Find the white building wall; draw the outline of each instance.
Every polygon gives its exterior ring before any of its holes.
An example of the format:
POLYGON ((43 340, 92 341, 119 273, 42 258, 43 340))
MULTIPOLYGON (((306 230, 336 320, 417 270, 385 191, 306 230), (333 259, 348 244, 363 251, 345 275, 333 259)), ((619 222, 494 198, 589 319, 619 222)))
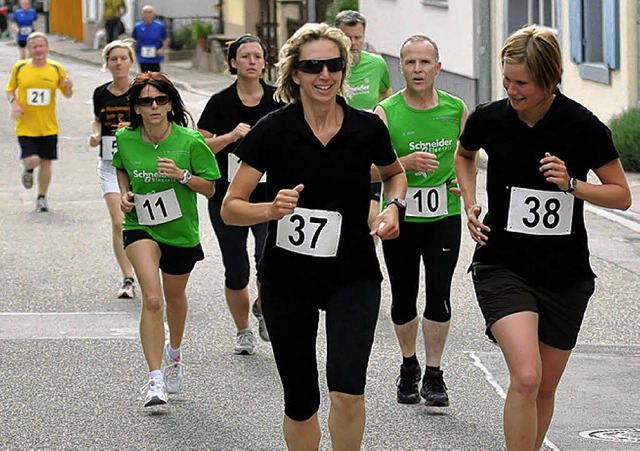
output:
POLYGON ((429 36, 438 44, 443 70, 470 78, 476 78, 473 62, 473 2, 468 0, 450 0, 447 8, 422 4, 420 0, 360 0, 359 9, 367 18, 366 39, 381 53, 395 57, 399 56, 400 45, 409 35, 422 34, 429 36))

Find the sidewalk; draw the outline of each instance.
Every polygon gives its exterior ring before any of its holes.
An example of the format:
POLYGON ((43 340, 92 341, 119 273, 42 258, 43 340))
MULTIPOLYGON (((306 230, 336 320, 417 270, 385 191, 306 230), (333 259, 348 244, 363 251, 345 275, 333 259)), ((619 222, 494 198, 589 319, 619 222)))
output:
MULTIPOLYGON (((234 78, 226 74, 201 71, 191 67, 191 60, 187 61, 167 61, 162 63, 162 70, 170 75, 172 80, 178 88, 199 94, 207 97, 225 88, 232 82, 234 78)), ((100 50, 95 50, 83 42, 77 42, 71 39, 58 35, 50 35, 50 53, 54 58, 58 55, 99 66, 103 63, 100 50)), ((629 210, 625 211, 602 209, 598 207, 592 207, 588 209, 597 214, 601 212, 608 213, 604 216, 616 215, 640 224, 640 173, 626 173, 633 197, 633 202, 629 210)))

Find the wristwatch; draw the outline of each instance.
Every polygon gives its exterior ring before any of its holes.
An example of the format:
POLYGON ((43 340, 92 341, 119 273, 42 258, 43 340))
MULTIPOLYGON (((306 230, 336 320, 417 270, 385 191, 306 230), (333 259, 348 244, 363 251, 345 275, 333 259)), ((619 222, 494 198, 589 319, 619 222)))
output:
POLYGON ((578 181, 576 178, 572 177, 571 176, 569 183, 568 189, 564 192, 567 193, 571 193, 575 191, 577 189, 578 181))
POLYGON ((394 198, 387 203, 387 207, 392 204, 396 206, 398 210, 399 216, 400 221, 403 221, 405 217, 406 211, 406 201, 403 199, 398 198, 394 198))
POLYGON ((191 173, 187 170, 185 169, 183 173, 183 177, 182 178, 179 182, 182 184, 186 184, 190 181, 192 177, 191 173))

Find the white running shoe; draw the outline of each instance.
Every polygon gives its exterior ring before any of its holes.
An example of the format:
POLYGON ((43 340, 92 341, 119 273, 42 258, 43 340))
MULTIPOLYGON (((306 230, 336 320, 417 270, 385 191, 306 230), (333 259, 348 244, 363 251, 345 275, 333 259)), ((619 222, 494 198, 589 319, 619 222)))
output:
POLYGON ((184 363, 182 361, 182 351, 177 359, 172 359, 168 354, 170 343, 166 341, 163 356, 163 376, 166 383, 167 391, 170 394, 175 394, 180 392, 184 377, 185 367, 184 363))
POLYGON ((36 206, 35 211, 38 212, 48 212, 48 206, 47 199, 44 197, 40 197, 36 199, 36 206))
POLYGON ((253 304, 252 308, 252 312, 258 321, 259 335, 262 340, 266 342, 270 342, 270 339, 265 320, 261 310, 258 306, 256 300, 253 304))
POLYGON ((124 279, 122 287, 119 289, 117 297, 120 298, 125 298, 132 299, 135 297, 136 293, 135 287, 135 283, 133 278, 126 277, 124 279))
POLYGON ((168 400, 168 396, 165 385, 163 380, 151 379, 144 385, 141 390, 141 394, 146 392, 145 396, 144 407, 150 407, 150 406, 166 404, 168 400))
POLYGON ((246 354, 250 355, 254 353, 255 339, 253 333, 250 329, 246 329, 237 332, 236 341, 236 345, 234 351, 237 354, 246 354))
POLYGON ((33 171, 28 173, 27 169, 23 170, 22 179, 22 183, 24 187, 24 188, 29 189, 33 186, 33 171))

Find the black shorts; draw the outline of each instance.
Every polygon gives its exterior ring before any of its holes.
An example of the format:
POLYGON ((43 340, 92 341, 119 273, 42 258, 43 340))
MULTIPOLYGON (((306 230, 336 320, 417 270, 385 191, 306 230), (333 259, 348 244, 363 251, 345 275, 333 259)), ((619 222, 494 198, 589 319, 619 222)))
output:
POLYGON ((200 244, 193 247, 179 247, 165 244, 153 239, 145 230, 124 230, 123 237, 124 248, 132 244, 137 241, 146 239, 154 241, 159 245, 161 252, 159 266, 163 273, 174 275, 181 275, 190 273, 195 266, 196 262, 203 260, 204 256, 203 250, 200 244))
POLYGON ((372 182, 370 188, 370 199, 379 203, 381 198, 382 184, 382 182, 372 182))
POLYGON ((557 349, 570 350, 575 347, 582 322, 589 300, 594 291, 595 284, 593 279, 576 282, 553 290, 539 286, 534 286, 525 279, 502 266, 474 263, 471 268, 477 299, 486 323, 486 334, 495 341, 490 329, 495 322, 502 318, 514 313, 529 311, 539 313, 538 337, 540 341, 557 349))
POLYGON ((152 72, 159 72, 161 71, 160 67, 160 63, 142 63, 141 61, 140 66, 141 73, 152 72))
POLYGON ((17 43, 20 48, 25 48, 27 43, 27 41, 26 40, 20 41, 22 40, 18 40, 17 43))
POLYGON ((45 160, 57 160, 57 151, 58 135, 50 135, 48 136, 36 137, 18 136, 18 140, 21 150, 21 159, 36 155, 45 160))
POLYGON ((302 291, 298 288, 289 290, 271 289, 263 284, 261 288, 262 309, 269 333, 275 360, 284 390, 285 414, 294 421, 305 421, 318 411, 320 399, 316 350, 319 310, 326 310, 326 334, 327 338, 326 375, 329 391, 357 395, 364 394, 367 368, 373 342, 380 304, 380 283, 363 280, 350 283, 331 291, 320 289, 302 291))

